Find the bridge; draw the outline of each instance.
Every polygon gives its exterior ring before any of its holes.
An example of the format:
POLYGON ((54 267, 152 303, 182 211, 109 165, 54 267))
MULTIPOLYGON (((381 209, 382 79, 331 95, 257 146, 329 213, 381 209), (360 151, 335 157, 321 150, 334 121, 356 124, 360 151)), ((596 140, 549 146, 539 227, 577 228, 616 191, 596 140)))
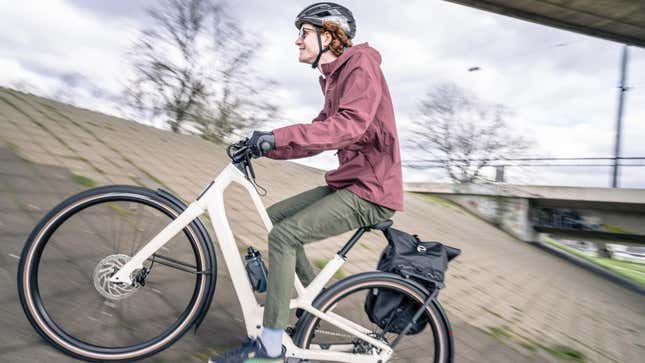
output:
POLYGON ((645 246, 645 189, 626 189, 552 186, 530 186, 499 183, 483 184, 416 183, 405 183, 405 191, 423 193, 440 196, 462 206, 473 213, 519 239, 528 242, 537 242, 540 238, 540 233, 547 233, 559 238, 583 239, 601 245, 600 251, 604 250, 604 244, 612 242, 629 245, 645 246))

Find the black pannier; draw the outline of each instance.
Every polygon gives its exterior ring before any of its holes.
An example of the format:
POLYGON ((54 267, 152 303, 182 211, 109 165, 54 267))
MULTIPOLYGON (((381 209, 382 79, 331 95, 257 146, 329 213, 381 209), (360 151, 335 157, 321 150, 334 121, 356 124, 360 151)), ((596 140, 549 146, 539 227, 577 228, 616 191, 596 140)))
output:
MULTIPOLYGON (((443 287, 444 275, 449 261, 460 254, 461 250, 435 242, 425 242, 420 240, 417 235, 411 235, 405 232, 392 228, 388 228, 383 231, 388 241, 388 246, 384 249, 377 266, 378 270, 398 274, 406 278, 411 278, 425 286, 430 290, 443 287)), ((372 322, 388 332, 400 334, 421 306, 403 295, 392 290, 371 289, 368 293, 365 303, 365 311, 372 322)), ((427 324, 427 318, 424 313, 406 334, 411 335, 421 332, 427 324)))

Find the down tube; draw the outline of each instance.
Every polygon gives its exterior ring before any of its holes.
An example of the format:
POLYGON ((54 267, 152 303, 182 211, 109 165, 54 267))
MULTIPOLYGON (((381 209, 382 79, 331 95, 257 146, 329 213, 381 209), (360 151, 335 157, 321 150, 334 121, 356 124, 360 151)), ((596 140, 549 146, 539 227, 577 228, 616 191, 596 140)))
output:
MULTIPOLYGON (((231 164, 216 178, 215 182, 205 194, 202 199, 206 201, 208 211, 213 228, 235 290, 243 315, 248 336, 256 337, 261 333, 262 315, 263 310, 257 301, 250 283, 239 251, 226 213, 224 202, 224 192, 233 181, 243 185, 244 180, 240 171, 231 164)), ((271 227, 266 210, 258 208, 259 213, 265 212, 263 219, 269 222, 268 228, 271 227)))

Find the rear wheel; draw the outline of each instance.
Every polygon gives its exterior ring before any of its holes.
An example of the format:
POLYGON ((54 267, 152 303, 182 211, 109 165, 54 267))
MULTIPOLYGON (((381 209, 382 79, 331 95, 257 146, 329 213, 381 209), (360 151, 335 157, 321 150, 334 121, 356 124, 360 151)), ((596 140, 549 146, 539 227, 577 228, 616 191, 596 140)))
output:
POLYGON ((23 308, 31 324, 46 340, 65 353, 90 361, 123 361, 140 359, 167 348, 187 331, 208 299, 209 279, 206 273, 216 273, 215 266, 211 266, 206 246, 194 224, 187 226, 145 262, 144 268, 133 273, 134 285, 114 284, 108 279, 135 254, 141 247, 182 212, 152 190, 129 186, 109 186, 90 190, 69 198, 45 216, 29 237, 23 250, 18 272, 18 289, 23 308))
MULTIPOLYGON (((369 272, 351 276, 338 282, 330 287, 316 299, 313 305, 324 312, 333 312, 366 328, 370 331, 369 335, 390 344, 397 338, 399 334, 387 333, 370 321, 363 307, 367 296, 375 289, 403 294, 420 307, 427 297, 427 292, 397 275, 378 272, 369 272)), ((443 363, 449 361, 449 339, 446 324, 432 303, 425 311, 425 316, 429 323, 419 334, 403 336, 400 342, 394 349, 390 362, 428 362, 443 363)), ((300 347, 310 349, 337 350, 352 353, 365 354, 375 353, 376 347, 310 314, 306 314, 296 324, 295 341, 300 347)))

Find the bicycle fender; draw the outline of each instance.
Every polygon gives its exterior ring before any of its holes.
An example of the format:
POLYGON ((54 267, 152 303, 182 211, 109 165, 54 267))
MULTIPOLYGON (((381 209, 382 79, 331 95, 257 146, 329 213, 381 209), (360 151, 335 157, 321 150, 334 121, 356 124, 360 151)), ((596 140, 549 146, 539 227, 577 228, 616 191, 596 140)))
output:
MULTIPOLYGON (((419 283, 411 279, 406 279, 396 274, 378 271, 370 271, 356 274, 347 277, 336 282, 319 294, 311 304, 315 307, 320 307, 321 303, 327 299, 327 295, 333 293, 334 289, 337 285, 352 283, 352 280, 357 279, 364 275, 373 274, 384 274, 393 277, 413 286, 425 294, 425 296, 429 296, 431 294, 426 287, 419 283)), ((447 357, 449 363, 454 363, 454 341, 451 326, 446 313, 441 305, 436 298, 431 302, 436 309, 448 333, 447 336, 448 351, 447 357)), ((298 319, 294 328, 294 341, 298 341, 300 337, 298 336, 300 324, 306 325, 305 320, 313 318, 307 313, 305 313, 302 318, 298 319)))
MULTIPOLYGON (((453 334, 449 320, 447 315, 444 309, 437 299, 437 297, 434 298, 431 303, 436 309, 439 314, 442 321, 446 329, 448 338, 447 340, 448 348, 448 363, 454 363, 454 339, 453 334)), ((425 293, 427 297, 430 295, 430 291, 423 285, 412 279, 405 279, 406 282, 415 286, 425 293)))
MULTIPOLYGON (((198 237, 203 245, 205 246, 207 255, 207 260, 212 269, 211 273, 207 274, 208 281, 206 293, 206 300, 202 305, 198 314, 191 324, 194 326, 194 335, 197 331, 208 312, 213 299, 216 285, 217 265, 213 242, 207 230, 199 218, 196 218, 191 224, 194 226, 198 234, 198 237)), ((156 190, 157 195, 164 199, 173 205, 179 212, 184 211, 187 207, 186 203, 166 190, 160 188, 156 190)))

